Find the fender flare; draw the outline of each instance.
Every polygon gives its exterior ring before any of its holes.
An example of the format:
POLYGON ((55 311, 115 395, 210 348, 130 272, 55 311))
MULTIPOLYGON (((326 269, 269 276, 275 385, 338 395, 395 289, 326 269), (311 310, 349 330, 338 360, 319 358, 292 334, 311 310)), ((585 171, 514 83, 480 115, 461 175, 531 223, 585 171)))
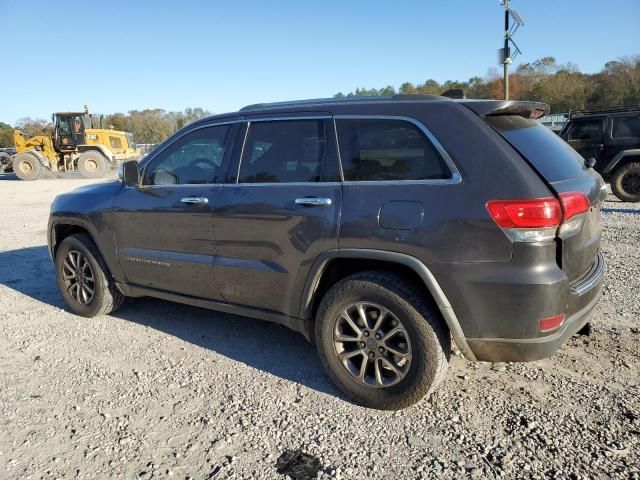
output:
POLYGON ((50 216, 48 227, 48 245, 49 255, 54 262, 55 260, 55 252, 61 241, 56 236, 56 227, 63 225, 78 227, 85 230, 95 245, 107 266, 109 271, 116 281, 121 281, 124 277, 119 263, 111 256, 104 254, 106 253, 98 240, 99 236, 93 224, 88 220, 79 215, 50 216))
POLYGON ((603 170, 603 174, 607 175, 610 174, 625 157, 636 156, 640 157, 640 148, 636 149, 624 150, 618 153, 607 165, 603 170))
POLYGON ((299 316, 303 319, 310 319, 313 302, 317 288, 329 262, 337 258, 357 258, 365 260, 376 260, 399 264, 409 267, 420 277, 433 298, 448 327, 457 346, 466 358, 470 360, 477 360, 468 344, 462 328, 448 299, 432 273, 425 264, 416 258, 406 254, 382 250, 368 249, 337 249, 327 251, 318 257, 312 266, 304 287, 299 316))

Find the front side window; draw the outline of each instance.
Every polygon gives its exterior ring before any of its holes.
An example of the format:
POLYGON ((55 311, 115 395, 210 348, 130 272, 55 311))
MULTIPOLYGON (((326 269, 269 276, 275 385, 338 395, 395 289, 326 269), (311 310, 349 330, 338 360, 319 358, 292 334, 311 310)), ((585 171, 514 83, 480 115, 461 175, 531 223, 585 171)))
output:
POLYGON ((407 121, 388 119, 342 119, 336 121, 342 166, 345 181, 377 181, 450 179, 452 174, 442 156, 431 142, 417 126, 407 121))
POLYGON ((640 115, 635 116, 623 117, 618 118, 614 118, 613 123, 612 138, 627 138, 640 137, 640 115))
POLYGON ((248 127, 238 179, 238 183, 271 183, 316 182, 327 180, 325 123, 323 120, 280 120, 276 121, 251 122, 248 127))
POLYGON ((222 125, 198 129, 189 133, 177 140, 158 155, 146 169, 143 182, 144 185, 206 184, 219 182, 223 175, 221 171, 228 135, 231 127, 227 125, 222 125))
POLYGON ((590 120, 588 121, 577 121, 572 127, 569 134, 569 140, 584 140, 595 141, 602 140, 602 120, 590 120))

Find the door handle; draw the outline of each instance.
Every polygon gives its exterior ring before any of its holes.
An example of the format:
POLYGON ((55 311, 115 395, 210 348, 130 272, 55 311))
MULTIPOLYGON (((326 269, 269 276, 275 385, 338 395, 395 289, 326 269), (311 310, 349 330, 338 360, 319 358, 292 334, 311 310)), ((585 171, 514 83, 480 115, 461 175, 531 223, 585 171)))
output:
POLYGON ((181 203, 188 204, 208 204, 208 198, 206 197, 185 197, 180 200, 181 203))
POLYGON ((308 197, 300 198, 295 200, 295 205, 312 206, 328 206, 332 204, 332 200, 330 198, 308 197))

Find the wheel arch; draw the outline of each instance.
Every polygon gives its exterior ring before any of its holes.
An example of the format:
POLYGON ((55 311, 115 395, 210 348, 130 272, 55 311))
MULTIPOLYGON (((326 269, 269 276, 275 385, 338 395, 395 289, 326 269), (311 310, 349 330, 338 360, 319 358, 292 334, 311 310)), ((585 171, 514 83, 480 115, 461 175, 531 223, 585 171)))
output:
POLYGON ((636 161, 640 161, 640 148, 636 148, 634 149, 624 150, 618 153, 607 165, 603 170, 603 175, 608 177, 612 177, 616 169, 630 162, 636 161))
POLYGON ((104 261, 111 274, 117 282, 122 275, 118 264, 111 255, 106 255, 99 240, 99 236, 94 230, 89 222, 84 221, 80 218, 65 218, 54 219, 49 225, 48 238, 49 253, 52 260, 55 261, 56 252, 63 240, 68 237, 75 234, 85 234, 91 239, 104 261))
POLYGON ((429 269, 417 258, 402 253, 369 249, 341 249, 326 252, 315 261, 305 284, 299 314, 300 318, 305 319, 312 323, 317 308, 322 297, 329 287, 342 278, 361 271, 376 269, 397 273, 410 279, 422 283, 431 299, 440 312, 457 346, 467 359, 475 360, 475 356, 468 345, 461 326, 450 303, 439 284, 429 269))

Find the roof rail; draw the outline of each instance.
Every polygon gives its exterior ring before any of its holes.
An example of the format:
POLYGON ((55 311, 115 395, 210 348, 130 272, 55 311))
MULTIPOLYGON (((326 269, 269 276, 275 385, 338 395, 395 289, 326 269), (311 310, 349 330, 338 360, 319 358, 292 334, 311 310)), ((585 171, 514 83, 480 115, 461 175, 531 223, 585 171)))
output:
POLYGON ((341 97, 323 98, 277 102, 252 104, 241 108, 239 112, 278 107, 300 106, 344 103, 352 103, 372 101, 379 101, 383 100, 398 101, 412 100, 416 101, 425 100, 447 100, 447 98, 442 96, 422 94, 393 94, 395 95, 373 96, 357 96, 341 97))
POLYGON ((620 113, 632 111, 640 111, 640 104, 636 104, 632 105, 627 105, 607 107, 601 107, 586 109, 574 110, 570 110, 568 114, 568 118, 570 119, 575 116, 584 116, 598 114, 616 113, 620 113))

